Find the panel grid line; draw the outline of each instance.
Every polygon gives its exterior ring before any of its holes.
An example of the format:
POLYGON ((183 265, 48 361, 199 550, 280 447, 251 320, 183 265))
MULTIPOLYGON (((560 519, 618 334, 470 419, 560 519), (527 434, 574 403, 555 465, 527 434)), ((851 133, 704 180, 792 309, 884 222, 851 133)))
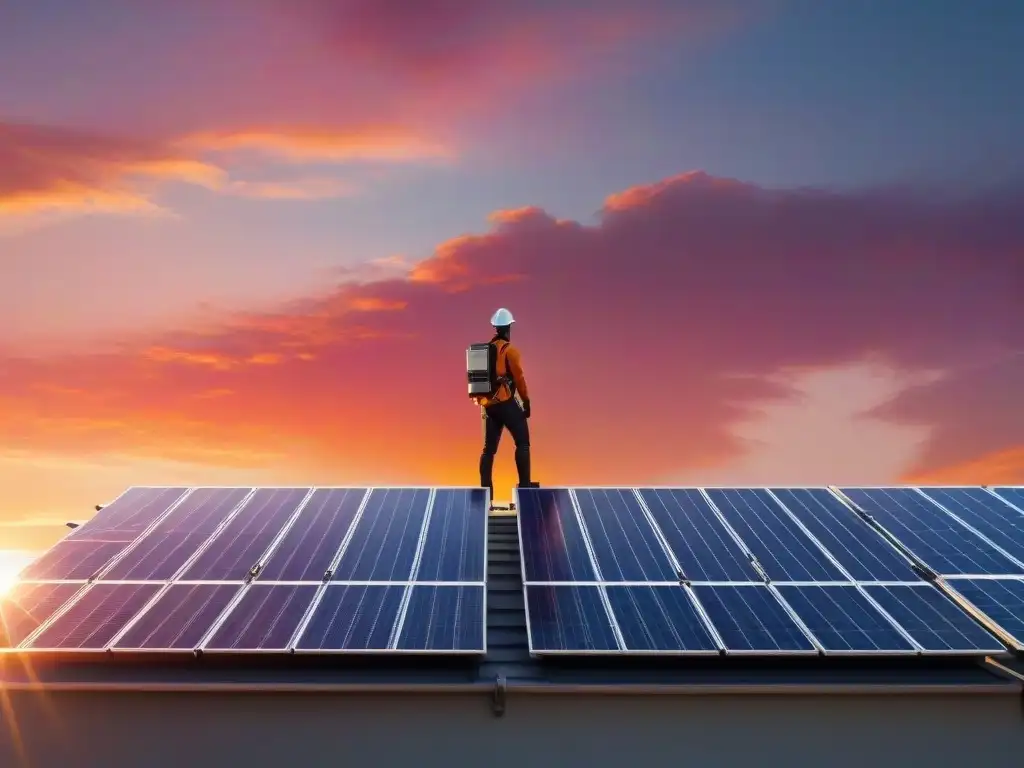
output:
POLYGON ((747 557, 750 564, 762 577, 764 583, 771 583, 768 575, 756 556, 739 534, 731 525, 719 508, 709 495, 706 488, 702 487, 698 490, 708 505, 729 534, 747 557))
POLYGON ((925 499, 934 505, 947 515, 1016 565, 1024 569, 1024 562, 1014 556, 1004 549, 952 511, 945 505, 926 493, 919 487, 912 488, 925 499))
POLYGON ((304 497, 275 537, 270 543, 258 559, 254 567, 255 572, 252 577, 257 577, 295 524, 315 492, 316 488, 310 487, 304 497))
MULTIPOLYGON (((123 550, 102 568, 87 580, 91 582, 100 580, 104 574, 110 571, 120 562, 141 545, 156 528, 192 495, 194 488, 188 488, 185 492, 148 526, 123 550)), ((82 528, 89 524, 87 522, 82 528)))
MULTIPOLYGON (((412 564, 410 568, 409 581, 414 582, 418 573, 423 554, 423 550, 436 498, 436 491, 432 489, 429 494, 418 538, 417 545, 412 564)), ((405 587, 397 615, 388 642, 388 648, 393 650, 397 648, 404 625, 413 588, 411 584, 405 587)))
POLYGON ((258 490, 256 487, 251 487, 249 492, 214 529, 212 533, 199 545, 193 553, 179 568, 171 578, 172 581, 186 572, 195 563, 218 536, 253 498, 258 490))
MULTIPOLYGON (((600 580, 602 575, 594 553, 588 530, 583 519, 576 495, 575 490, 570 490, 569 495, 571 503, 591 564, 594 573, 600 580)), ((627 651, 624 638, 604 587, 600 586, 598 590, 600 598, 612 628, 613 634, 620 651, 627 651)))
POLYGON ((775 503, 779 508, 797 527, 824 555, 836 568, 842 575, 853 581, 854 577, 835 557, 832 553, 792 512, 778 497, 770 488, 764 488, 765 492, 775 503))

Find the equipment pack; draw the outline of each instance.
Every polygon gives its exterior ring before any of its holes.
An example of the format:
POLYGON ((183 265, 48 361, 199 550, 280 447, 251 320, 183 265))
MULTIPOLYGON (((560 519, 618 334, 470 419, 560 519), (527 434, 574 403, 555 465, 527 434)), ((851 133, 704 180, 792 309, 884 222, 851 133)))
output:
POLYGON ((467 349, 467 365, 468 395, 471 399, 488 398, 494 396, 501 384, 506 383, 512 388, 510 376, 499 377, 497 373, 497 364, 498 346, 492 342, 471 344, 467 349))

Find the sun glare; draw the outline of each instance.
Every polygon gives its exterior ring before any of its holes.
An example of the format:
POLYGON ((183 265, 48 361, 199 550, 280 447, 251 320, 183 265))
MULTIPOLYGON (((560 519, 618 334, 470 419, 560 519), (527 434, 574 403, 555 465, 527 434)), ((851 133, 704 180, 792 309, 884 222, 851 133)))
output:
POLYGON ((15 586, 19 572, 31 561, 32 557, 30 553, 17 550, 0 550, 0 596, 7 594, 15 586))

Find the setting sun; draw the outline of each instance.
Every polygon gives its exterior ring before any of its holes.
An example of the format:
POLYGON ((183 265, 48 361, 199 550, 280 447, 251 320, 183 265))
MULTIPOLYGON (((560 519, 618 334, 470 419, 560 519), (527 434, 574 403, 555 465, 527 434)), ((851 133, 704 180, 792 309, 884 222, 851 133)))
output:
POLYGON ((16 583, 18 574, 33 558, 33 554, 20 550, 0 550, 0 596, 7 594, 16 583))

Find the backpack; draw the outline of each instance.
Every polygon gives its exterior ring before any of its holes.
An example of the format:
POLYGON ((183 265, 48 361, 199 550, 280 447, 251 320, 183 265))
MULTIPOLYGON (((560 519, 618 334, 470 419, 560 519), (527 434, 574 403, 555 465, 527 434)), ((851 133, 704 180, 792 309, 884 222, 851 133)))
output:
MULTIPOLYGON (((497 371, 498 349, 497 338, 487 343, 479 343, 471 344, 467 350, 467 366, 468 394, 470 398, 478 399, 483 398, 491 399, 503 384, 508 386, 510 393, 514 394, 515 388, 513 379, 507 372, 505 376, 498 376, 497 371)), ((509 342, 505 342, 506 349, 509 342)))

